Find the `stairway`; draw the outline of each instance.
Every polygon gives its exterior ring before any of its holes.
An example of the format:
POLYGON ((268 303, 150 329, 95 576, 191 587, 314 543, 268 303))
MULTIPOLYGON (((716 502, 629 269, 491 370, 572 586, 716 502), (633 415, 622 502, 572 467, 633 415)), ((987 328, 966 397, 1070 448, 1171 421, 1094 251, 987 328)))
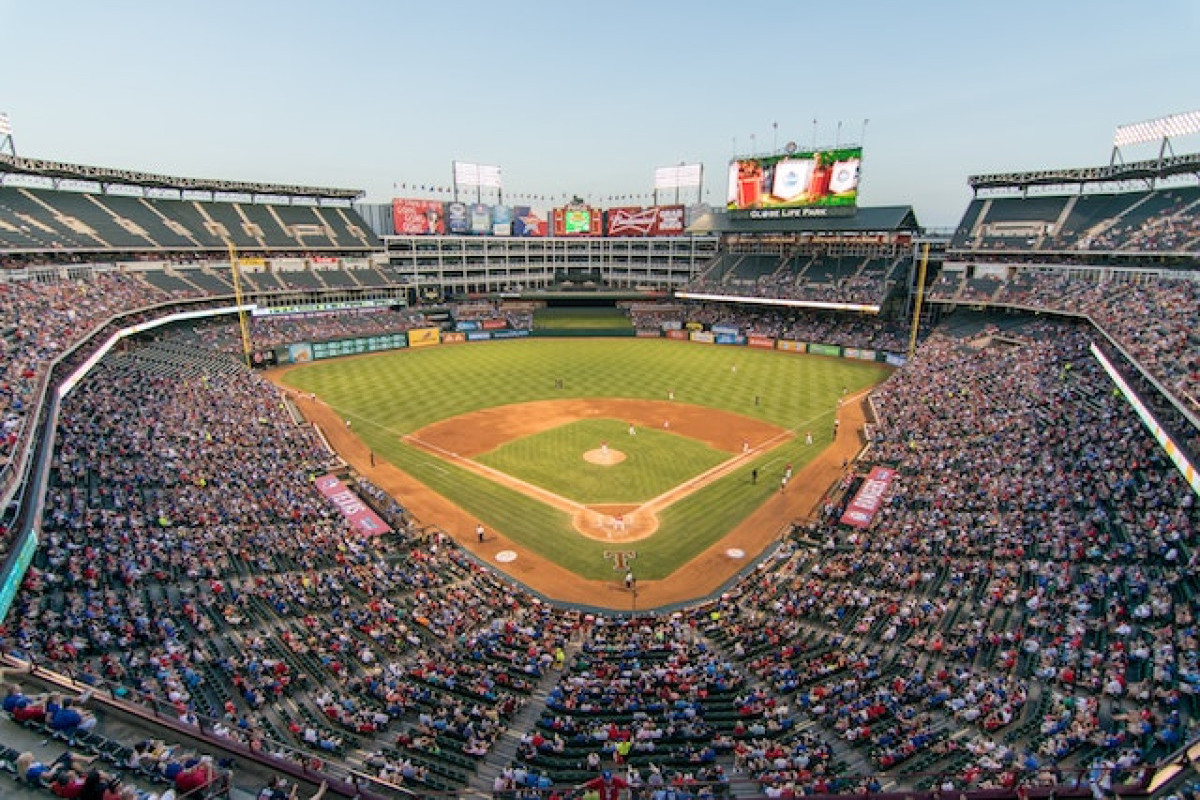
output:
MULTIPOLYGON (((480 764, 466 789, 468 796, 491 797, 494 780, 516 761, 516 756, 523 732, 534 730, 537 722, 545 709, 549 693, 563 673, 552 668, 542 675, 524 707, 510 720, 505 730, 480 764)), ((580 648, 580 642, 573 641, 563 648, 566 655, 565 663, 569 665, 580 648)))

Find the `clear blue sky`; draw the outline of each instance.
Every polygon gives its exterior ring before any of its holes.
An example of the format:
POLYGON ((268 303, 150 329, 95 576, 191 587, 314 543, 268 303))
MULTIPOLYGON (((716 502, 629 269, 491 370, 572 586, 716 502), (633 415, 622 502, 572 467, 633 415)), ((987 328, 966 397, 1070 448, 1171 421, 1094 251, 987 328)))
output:
POLYGON ((751 2, 459 2, 223 0, 169 1, 0 0, 0 110, 10 114, 20 155, 189 176, 329 185, 365 189, 371 202, 387 201, 395 185, 449 184, 453 159, 501 166, 507 194, 649 195, 655 166, 702 161, 708 201, 723 200, 726 164, 733 151, 769 150, 773 141, 811 143, 816 118, 820 142, 832 142, 840 119, 843 143, 866 132, 861 204, 913 204, 924 225, 953 225, 969 201, 968 174, 1107 163, 1114 126, 1200 107, 1200 1, 1169 0, 1147 3, 1032 0, 930 2, 766 0, 751 2))

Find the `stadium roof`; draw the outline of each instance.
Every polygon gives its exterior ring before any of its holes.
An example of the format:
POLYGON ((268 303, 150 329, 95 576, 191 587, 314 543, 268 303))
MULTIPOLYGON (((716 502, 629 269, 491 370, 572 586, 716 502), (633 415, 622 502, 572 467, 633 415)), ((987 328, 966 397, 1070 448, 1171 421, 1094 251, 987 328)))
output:
POLYGON ((732 219, 726 214, 714 214, 714 231, 722 233, 807 233, 900 232, 915 231, 920 228, 911 205, 898 206, 859 207, 853 216, 803 217, 788 219, 773 219, 768 221, 749 219, 732 219))
POLYGON ((204 179, 170 176, 119 169, 80 165, 0 154, 0 172, 43 177, 59 180, 77 180, 171 189, 192 190, 350 199, 357 199, 364 195, 363 190, 355 189, 249 182, 218 179, 204 179))
POLYGON ((1200 173, 1200 154, 1189 154, 1099 167, 1069 168, 969 176, 968 183, 972 190, 999 188, 1022 188, 1032 186, 1063 185, 1159 179, 1181 174, 1200 173))

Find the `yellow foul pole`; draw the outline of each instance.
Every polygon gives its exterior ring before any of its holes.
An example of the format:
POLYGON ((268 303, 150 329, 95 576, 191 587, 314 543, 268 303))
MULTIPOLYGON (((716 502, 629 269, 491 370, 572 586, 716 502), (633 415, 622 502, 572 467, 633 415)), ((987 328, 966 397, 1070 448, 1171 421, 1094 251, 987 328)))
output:
POLYGON ((252 365, 252 346, 247 312, 244 307, 243 295, 241 285, 239 263, 233 243, 226 241, 230 262, 236 303, 239 308, 238 315, 243 350, 244 362, 248 367, 252 365))
POLYGON ((922 247, 922 253, 919 268, 909 345, 907 355, 910 361, 914 356, 922 306, 930 245, 926 241, 922 247))

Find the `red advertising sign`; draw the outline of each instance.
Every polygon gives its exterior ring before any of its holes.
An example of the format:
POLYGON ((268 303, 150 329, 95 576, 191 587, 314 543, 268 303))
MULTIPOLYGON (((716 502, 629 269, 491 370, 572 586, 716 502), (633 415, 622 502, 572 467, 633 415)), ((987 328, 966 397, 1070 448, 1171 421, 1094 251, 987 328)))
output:
POLYGON ((507 328, 507 322, 502 319, 487 319, 482 321, 481 326, 484 330, 495 330, 507 328))
POLYGON ((671 236, 682 235, 685 229, 685 214, 683 205, 675 206, 660 206, 648 208, 628 207, 611 208, 607 212, 607 235, 616 237, 653 236, 671 236))
POLYGON ((316 484, 317 490, 338 509, 356 531, 364 535, 377 535, 389 532, 389 528, 380 517, 361 500, 358 495, 346 488, 342 482, 334 474, 328 474, 317 479, 316 484))
POLYGON ((775 339, 764 336, 752 335, 748 337, 747 342, 748 346, 752 347, 768 349, 773 349, 775 345, 775 339))
POLYGON ((439 201, 393 198, 393 207, 394 232, 398 235, 445 234, 445 221, 444 204, 439 201))
POLYGON ((665 331, 665 336, 670 339, 682 340, 686 340, 689 334, 688 331, 680 329, 673 330, 669 330, 665 331))
POLYGON ((883 467, 874 467, 855 495, 841 518, 841 523, 860 528, 868 528, 882 503, 883 499, 895 476, 895 470, 883 467))

